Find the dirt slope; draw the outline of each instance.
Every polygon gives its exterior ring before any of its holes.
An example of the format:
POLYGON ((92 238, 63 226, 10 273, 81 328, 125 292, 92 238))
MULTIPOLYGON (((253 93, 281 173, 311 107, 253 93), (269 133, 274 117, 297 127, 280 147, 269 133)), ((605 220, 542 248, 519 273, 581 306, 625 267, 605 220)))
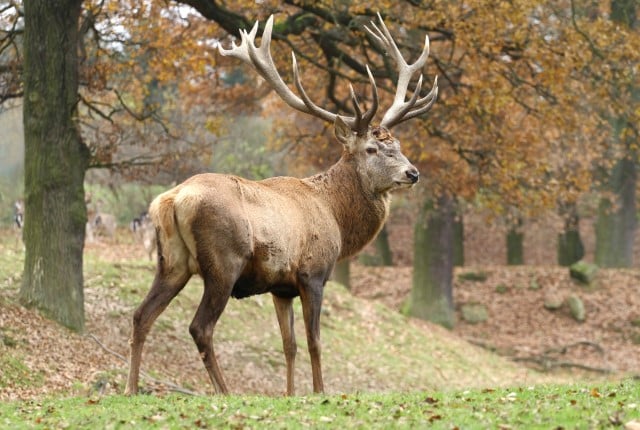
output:
MULTIPOLYGON (((568 269, 559 267, 523 266, 517 267, 485 266, 458 269, 453 292, 458 323, 452 332, 462 338, 506 356, 520 360, 536 368, 553 369, 583 369, 592 374, 623 373, 640 374, 640 272, 636 270, 600 270, 594 288, 581 287, 570 279, 568 269), (461 307, 472 302, 484 305, 489 313, 487 321, 469 325, 461 316, 461 307), (566 299, 573 294, 584 302, 586 320, 578 323, 571 315, 566 299), (544 307, 545 299, 556 297, 565 302, 559 310, 549 310, 544 307), (485 281, 469 281, 462 278, 469 273, 485 275, 485 281)), ((411 288, 411 268, 372 268, 355 265, 353 272, 354 295, 380 301, 394 309, 400 309, 411 288)))
MULTIPOLYGON (((21 250, 3 246, 0 262, 0 400, 38 397, 61 391, 82 394, 123 392, 128 364, 121 359, 127 355, 130 319, 133 310, 148 288, 154 267, 130 244, 89 247, 85 260, 85 292, 87 327, 85 335, 73 333, 16 304, 22 257, 21 250)), ((409 320, 378 301, 355 297, 338 284, 329 284, 326 291, 322 320, 323 358, 326 389, 330 393, 365 391, 437 390, 478 386, 533 383, 545 378, 481 348, 472 345, 447 330, 423 322, 409 320)), ((236 393, 282 394, 285 388, 285 370, 280 337, 270 298, 266 295, 230 302, 217 327, 214 344, 231 390, 236 393)), ((200 281, 192 281, 155 324, 147 343, 142 367, 156 380, 162 380, 193 391, 205 393, 210 391, 210 384, 188 332, 188 327, 201 293, 200 281)), ((310 369, 299 304, 296 308, 296 329, 299 349, 296 370, 298 394, 311 393, 310 369)), ((146 378, 144 389, 163 391, 172 387, 146 378)))

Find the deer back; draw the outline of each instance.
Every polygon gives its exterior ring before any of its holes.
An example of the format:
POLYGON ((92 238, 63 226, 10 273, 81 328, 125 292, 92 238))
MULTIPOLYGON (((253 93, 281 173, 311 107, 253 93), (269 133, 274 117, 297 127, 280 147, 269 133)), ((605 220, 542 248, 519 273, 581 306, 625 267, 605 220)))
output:
POLYGON ((150 206, 150 215, 155 225, 159 227, 161 253, 167 267, 184 262, 188 263, 192 273, 201 273, 201 265, 206 264, 209 269, 226 268, 230 259, 243 260, 254 278, 260 277, 264 283, 295 282, 295 274, 301 270, 312 270, 308 264, 323 254, 327 262, 318 265, 327 265, 340 254, 340 229, 325 198, 317 194, 311 185, 300 179, 284 177, 255 182, 234 176, 217 174, 201 174, 193 177, 155 199, 150 206))

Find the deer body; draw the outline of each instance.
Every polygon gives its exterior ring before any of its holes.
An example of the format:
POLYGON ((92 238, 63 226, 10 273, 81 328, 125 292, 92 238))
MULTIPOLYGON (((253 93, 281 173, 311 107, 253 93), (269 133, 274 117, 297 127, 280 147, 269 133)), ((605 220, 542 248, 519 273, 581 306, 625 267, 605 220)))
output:
POLYGON ((87 222, 85 228, 86 241, 90 243, 94 242, 97 237, 107 238, 114 241, 116 237, 117 221, 115 216, 111 214, 102 212, 100 208, 102 202, 98 201, 96 204, 91 204, 91 194, 85 196, 85 204, 87 208, 87 222))
POLYGON ((278 177, 256 182, 230 175, 210 174, 196 175, 175 188, 159 196, 150 206, 150 214, 155 225, 160 227, 160 242, 171 246, 162 245, 161 254, 167 265, 175 266, 174 261, 184 261, 184 270, 192 274, 202 274, 201 264, 206 270, 216 270, 216 261, 234 259, 239 272, 230 295, 238 298, 269 292, 290 297, 298 296, 298 278, 318 276, 325 280, 330 274, 337 259, 354 255, 374 238, 386 220, 390 198, 389 192, 371 190, 364 194, 353 162, 343 159, 327 172, 305 179, 278 177))
POLYGON ((148 212, 156 229, 158 248, 157 270, 151 289, 134 313, 127 394, 137 393, 142 347, 152 324, 193 275, 199 274, 205 283, 203 297, 190 327, 190 331, 216 392, 228 392, 213 349, 212 339, 214 328, 230 297, 240 298, 271 292, 282 337, 287 370, 287 394, 294 394, 294 366, 297 347, 294 334, 292 300, 300 296, 312 369, 314 392, 323 392, 320 352, 320 315, 324 285, 338 260, 355 254, 374 238, 387 219, 392 191, 413 186, 418 181, 419 173, 401 152, 399 143, 387 128, 427 110, 437 96, 437 87, 424 97, 419 97, 421 78, 415 93, 408 102, 403 101, 410 75, 426 61, 427 45, 417 64, 406 66, 381 19, 383 30, 371 34, 388 48, 401 65, 398 94, 379 126, 369 126, 377 108, 377 93, 371 72, 369 76, 374 90, 372 106, 363 114, 352 90, 355 117, 342 117, 315 106, 307 97, 300 83, 294 58, 294 79, 302 99, 294 95, 277 75, 268 50, 273 20, 267 22, 260 49, 253 44, 258 25, 250 33, 240 32, 244 43, 222 54, 235 56, 254 66, 290 106, 334 123, 335 138, 344 146, 340 160, 327 171, 305 179, 277 177, 255 182, 231 175, 213 174, 196 175, 154 199, 148 212))
POLYGON ((107 238, 110 240, 115 240, 116 236, 117 224, 116 218, 113 214, 98 212, 89 219, 90 227, 92 230, 92 235, 107 238))

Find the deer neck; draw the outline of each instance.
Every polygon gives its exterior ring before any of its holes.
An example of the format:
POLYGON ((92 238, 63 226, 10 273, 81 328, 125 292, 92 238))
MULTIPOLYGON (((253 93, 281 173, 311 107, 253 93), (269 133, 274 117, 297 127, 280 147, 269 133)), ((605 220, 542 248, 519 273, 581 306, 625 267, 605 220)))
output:
POLYGON ((325 172, 314 176, 309 179, 320 195, 325 197, 340 228, 342 240, 340 259, 354 255, 375 238, 383 226, 389 214, 390 192, 375 193, 359 173, 354 159, 345 152, 338 162, 325 172))

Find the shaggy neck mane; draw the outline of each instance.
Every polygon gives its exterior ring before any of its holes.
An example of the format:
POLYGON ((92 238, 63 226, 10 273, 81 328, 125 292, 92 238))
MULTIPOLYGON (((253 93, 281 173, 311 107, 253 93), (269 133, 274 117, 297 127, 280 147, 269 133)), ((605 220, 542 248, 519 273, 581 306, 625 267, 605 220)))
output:
POLYGON ((321 195, 325 195, 332 209, 335 218, 340 228, 342 239, 342 247, 339 259, 354 255, 370 242, 382 228, 388 216, 390 199, 390 192, 376 193, 365 187, 358 173, 353 157, 345 152, 339 161, 327 171, 306 179, 321 195))

